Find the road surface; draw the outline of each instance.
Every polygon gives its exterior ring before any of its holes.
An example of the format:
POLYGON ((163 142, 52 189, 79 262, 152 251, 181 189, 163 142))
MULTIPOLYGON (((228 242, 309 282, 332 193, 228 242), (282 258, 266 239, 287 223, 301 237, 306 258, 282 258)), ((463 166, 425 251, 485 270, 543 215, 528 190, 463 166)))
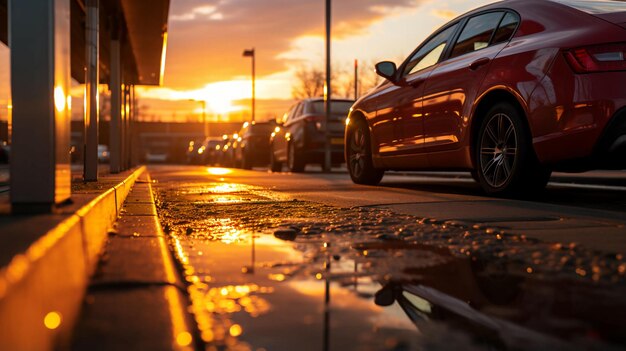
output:
POLYGON ((486 197, 475 183, 462 174, 388 174, 377 187, 353 185, 345 172, 292 174, 189 166, 154 166, 149 169, 156 192, 159 216, 186 278, 199 333, 209 348, 272 350, 401 350, 424 349, 599 349, 626 346, 626 261, 621 253, 626 251, 626 189, 622 172, 598 172, 583 177, 559 175, 542 196, 529 201, 486 197))

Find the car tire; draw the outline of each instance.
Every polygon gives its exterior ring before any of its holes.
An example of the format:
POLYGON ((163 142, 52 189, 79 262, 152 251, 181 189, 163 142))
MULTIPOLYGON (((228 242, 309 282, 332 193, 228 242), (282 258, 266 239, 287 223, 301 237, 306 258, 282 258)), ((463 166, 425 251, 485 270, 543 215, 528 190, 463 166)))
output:
POLYGON ((546 187, 551 171, 539 163, 533 149, 530 134, 523 120, 522 113, 511 104, 503 102, 495 105, 488 111, 481 123, 474 147, 475 173, 481 186, 486 193, 499 196, 524 196, 534 194, 546 187))
POLYGON ((243 149, 242 151, 241 168, 245 170, 249 170, 253 168, 252 167, 250 156, 246 150, 247 149, 243 149))
POLYGON ((295 143, 291 142, 288 145, 288 157, 287 161, 288 167, 291 172, 303 172, 306 164, 303 159, 301 152, 295 145, 295 143))
POLYGON ((357 184, 374 185, 378 184, 382 179, 385 171, 374 167, 372 159, 371 144, 369 130, 364 120, 356 120, 350 124, 348 128, 347 139, 345 145, 346 161, 350 176, 353 182, 357 184))
POLYGON ((277 160, 274 153, 273 147, 274 146, 270 147, 270 168, 271 172, 281 172, 282 170, 283 164, 277 160))

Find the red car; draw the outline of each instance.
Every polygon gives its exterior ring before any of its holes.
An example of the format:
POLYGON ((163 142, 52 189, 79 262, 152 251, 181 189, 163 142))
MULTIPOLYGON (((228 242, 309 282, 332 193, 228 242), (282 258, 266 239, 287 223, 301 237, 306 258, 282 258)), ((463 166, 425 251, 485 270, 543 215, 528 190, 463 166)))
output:
POLYGON ((390 61, 376 64, 377 73, 387 80, 354 104, 347 124, 345 154, 352 181, 361 184, 378 184, 385 170, 468 170, 489 194, 519 194, 545 187, 552 171, 582 171, 599 168, 626 169, 626 2, 567 0, 512 0, 499 2, 474 10, 447 23, 428 38, 398 67, 390 61))

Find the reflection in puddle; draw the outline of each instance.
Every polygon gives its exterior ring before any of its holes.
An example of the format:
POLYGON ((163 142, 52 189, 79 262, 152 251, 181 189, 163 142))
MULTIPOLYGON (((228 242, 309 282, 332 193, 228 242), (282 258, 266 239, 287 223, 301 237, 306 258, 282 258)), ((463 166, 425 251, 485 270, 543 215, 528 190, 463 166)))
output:
POLYGON ((265 198, 244 186, 224 184, 224 188, 215 185, 181 189, 188 195, 217 194, 213 189, 231 189, 222 195, 247 197, 259 195, 261 201, 231 204, 183 202, 180 188, 163 194, 159 214, 172 238, 172 246, 184 270, 196 320, 208 350, 490 350, 509 349, 542 350, 578 349, 605 350, 608 344, 626 345, 626 294, 622 256, 599 257, 577 246, 540 245, 520 236, 454 227, 444 223, 429 223, 376 210, 339 209, 299 202, 280 202, 265 198))

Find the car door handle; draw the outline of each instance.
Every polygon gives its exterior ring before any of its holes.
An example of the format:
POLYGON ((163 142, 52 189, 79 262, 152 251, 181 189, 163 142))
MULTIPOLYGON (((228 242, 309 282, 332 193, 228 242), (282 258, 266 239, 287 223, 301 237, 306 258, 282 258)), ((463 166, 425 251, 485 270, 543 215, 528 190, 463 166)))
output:
POLYGON ((419 78, 421 79, 416 79, 410 82, 409 83, 410 86, 414 88, 416 88, 420 86, 421 84, 425 82, 425 79, 419 78))
POLYGON ((481 67, 489 63, 491 59, 487 58, 481 58, 473 62, 469 65, 470 70, 476 70, 481 67))

